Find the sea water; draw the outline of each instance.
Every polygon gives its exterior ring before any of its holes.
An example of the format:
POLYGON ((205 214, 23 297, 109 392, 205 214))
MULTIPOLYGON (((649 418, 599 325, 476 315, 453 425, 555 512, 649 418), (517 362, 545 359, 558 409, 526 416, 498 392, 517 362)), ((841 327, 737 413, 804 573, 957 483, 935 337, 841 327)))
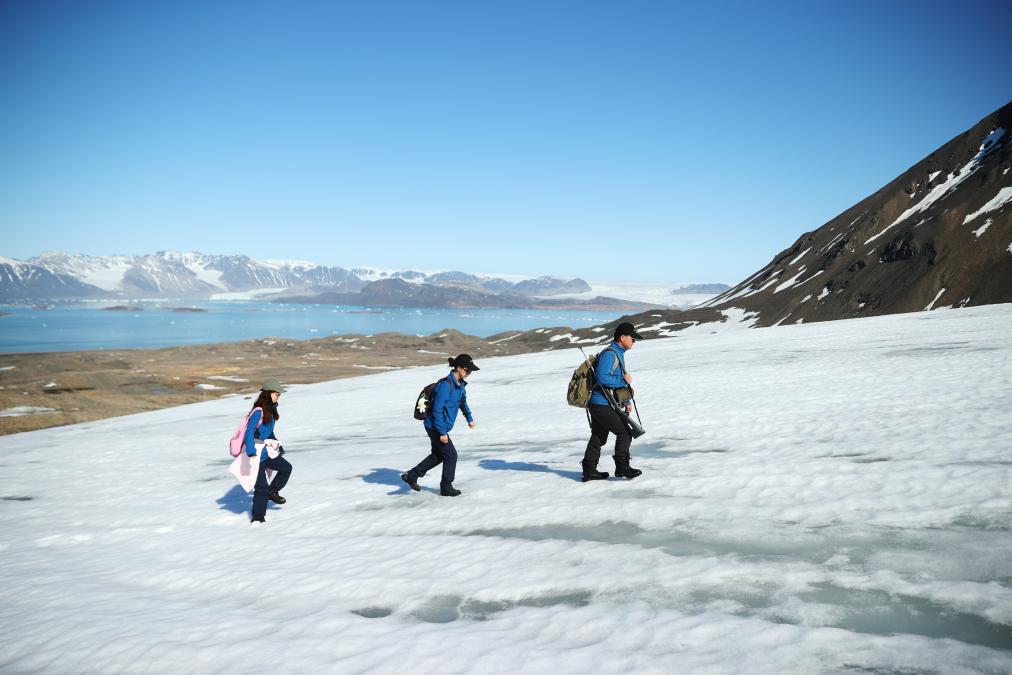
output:
POLYGON ((464 333, 485 337, 505 331, 564 326, 579 328, 608 322, 618 318, 621 312, 471 308, 377 308, 346 306, 207 301, 198 303, 178 301, 128 305, 130 309, 108 309, 112 303, 80 303, 49 305, 45 307, 0 306, 0 349, 0 353, 37 352, 135 348, 159 348, 184 345, 237 341, 271 336, 293 339, 311 339, 337 334, 377 334, 385 331, 425 336, 450 327, 464 333))

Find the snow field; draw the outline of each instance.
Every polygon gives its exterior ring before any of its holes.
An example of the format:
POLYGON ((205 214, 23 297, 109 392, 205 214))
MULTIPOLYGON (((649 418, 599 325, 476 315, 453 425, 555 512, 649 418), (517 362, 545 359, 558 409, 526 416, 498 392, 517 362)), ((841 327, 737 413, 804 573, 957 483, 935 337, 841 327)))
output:
MULTIPOLYGON (((283 396, 278 432, 294 468, 285 506, 269 508, 266 527, 247 526, 250 501, 227 474, 227 440, 250 404, 235 398, 7 437, 0 458, 8 479, 0 493, 0 582, 9 590, 0 622, 0 672, 172 672, 185 662, 196 672, 221 671, 365 672, 544 673, 1009 672, 1012 668, 1012 514, 1010 305, 679 337, 640 343, 627 355, 647 435, 632 443, 633 464, 645 471, 638 480, 579 483, 579 463, 589 433, 582 412, 565 404, 563 391, 581 357, 576 349, 480 361, 468 393, 478 428, 454 427, 460 499, 438 497, 439 468, 422 479, 423 492, 412 493, 397 477, 427 454, 427 437, 407 411, 420 387, 444 374, 443 368, 419 368, 294 388, 283 396)), ((600 468, 613 471, 608 443, 600 468)))

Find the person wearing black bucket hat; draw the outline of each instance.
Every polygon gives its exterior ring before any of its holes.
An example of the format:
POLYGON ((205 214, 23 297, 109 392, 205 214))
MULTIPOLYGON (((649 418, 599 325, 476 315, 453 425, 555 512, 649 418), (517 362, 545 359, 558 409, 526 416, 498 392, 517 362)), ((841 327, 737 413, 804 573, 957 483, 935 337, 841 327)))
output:
POLYGON ((630 451, 632 436, 619 414, 610 405, 601 388, 610 389, 626 407, 627 414, 632 411, 631 385, 632 377, 626 370, 624 357, 626 352, 633 347, 636 341, 642 339, 630 322, 622 322, 615 329, 613 342, 599 354, 594 369, 594 389, 588 405, 591 425, 591 435, 587 444, 582 464, 582 478, 584 482, 607 479, 609 473, 597 471, 601 448, 607 443, 609 432, 616 435, 614 460, 616 477, 631 479, 641 475, 641 471, 630 466, 630 451))
POLYGON ((467 385, 466 379, 472 372, 480 370, 469 354, 462 354, 448 360, 451 370, 449 374, 437 383, 430 408, 424 420, 424 425, 431 444, 430 455, 409 471, 400 475, 401 479, 416 491, 421 490, 417 481, 438 464, 443 464, 440 488, 440 495, 453 497, 459 496, 461 491, 453 487, 457 457, 457 453, 449 434, 456 420, 458 410, 463 412, 470 428, 475 428, 476 424, 468 404, 465 389, 467 385))

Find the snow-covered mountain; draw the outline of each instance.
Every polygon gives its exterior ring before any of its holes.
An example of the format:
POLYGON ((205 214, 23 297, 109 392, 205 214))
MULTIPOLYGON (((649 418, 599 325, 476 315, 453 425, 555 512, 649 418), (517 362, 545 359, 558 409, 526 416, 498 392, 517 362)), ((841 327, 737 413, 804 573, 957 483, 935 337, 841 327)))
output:
POLYGON ((45 267, 8 258, 0 257, 0 299, 30 299, 71 297, 76 298, 98 297, 104 295, 103 289, 82 282, 73 276, 59 272, 55 272, 45 267))
MULTIPOLYGON (((249 499, 228 473, 227 440, 251 404, 240 397, 4 437, 6 472, 0 499, 0 583, 7 590, 0 618, 4 672, 189 672, 650 674, 693 673, 1012 673, 1012 467, 1007 452, 1012 430, 1012 305, 998 305, 709 335, 705 330, 637 344, 627 357, 647 435, 632 442, 633 465, 645 471, 637 480, 578 481, 588 431, 583 412, 565 405, 564 385, 581 356, 574 349, 481 360, 467 392, 477 427, 455 426, 458 498, 440 498, 438 469, 422 479, 422 492, 410 492, 398 476, 429 453, 429 441, 405 405, 446 367, 419 368, 291 388, 283 397, 277 432, 294 467, 284 506, 271 505, 264 527, 248 526, 249 499)), ((607 451, 600 468, 614 470, 607 451)))
POLYGON ((479 292, 498 294, 509 293, 528 296, 543 297, 566 294, 591 292, 592 288, 587 282, 579 278, 567 279, 551 276, 532 278, 514 275, 495 275, 477 274, 455 271, 386 270, 356 267, 351 271, 362 280, 368 282, 383 281, 389 279, 399 279, 410 283, 461 288, 479 292))
POLYGON ((365 284, 346 269, 293 261, 258 261, 244 255, 210 255, 194 252, 161 251, 150 255, 101 257, 48 252, 24 262, 0 259, 0 284, 0 299, 7 300, 49 298, 96 297, 207 297, 218 293, 291 289, 306 290, 338 289, 344 291, 356 291, 365 284), (54 275, 64 280, 73 280, 76 284, 55 287, 48 275, 54 275), (23 281, 19 285, 10 281, 15 275, 23 281), (17 266, 18 274, 9 269, 17 266))
POLYGON ((520 275, 488 275, 449 270, 425 271, 356 267, 350 270, 303 261, 256 260, 244 255, 209 255, 196 252, 163 251, 149 255, 101 257, 48 252, 24 261, 0 258, 0 301, 105 297, 146 298, 170 297, 240 299, 259 295, 309 300, 339 295, 356 294, 372 283, 402 281, 417 287, 429 287, 420 296, 443 297, 458 290, 457 307, 470 298, 480 306, 503 306, 504 298, 570 298, 587 301, 602 296, 638 303, 662 306, 693 304, 710 298, 713 294, 698 296, 671 295, 679 284, 591 284, 579 278, 567 279, 550 276, 531 278, 520 275), (624 295, 614 296, 609 291, 621 289, 624 295))

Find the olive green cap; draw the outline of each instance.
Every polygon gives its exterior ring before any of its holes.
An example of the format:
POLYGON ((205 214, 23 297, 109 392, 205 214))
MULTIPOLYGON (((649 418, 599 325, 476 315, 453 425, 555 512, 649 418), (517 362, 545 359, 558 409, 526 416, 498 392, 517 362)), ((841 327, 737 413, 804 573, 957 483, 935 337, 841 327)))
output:
POLYGON ((280 393, 284 393, 285 391, 284 387, 276 380, 272 379, 268 379, 262 384, 261 389, 263 391, 271 391, 280 393))

